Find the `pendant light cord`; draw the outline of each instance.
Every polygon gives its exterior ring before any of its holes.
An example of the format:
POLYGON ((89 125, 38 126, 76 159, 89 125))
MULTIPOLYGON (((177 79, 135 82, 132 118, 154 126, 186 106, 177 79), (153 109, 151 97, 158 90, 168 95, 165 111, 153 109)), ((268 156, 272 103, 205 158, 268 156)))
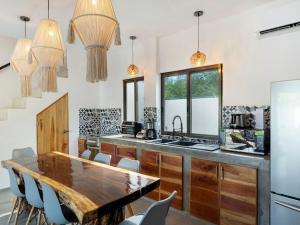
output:
POLYGON ((132 38, 132 64, 134 64, 134 40, 132 38))
POLYGON ((49 3, 50 5, 49 0, 48 1, 48 20, 49 18, 49 12, 50 10, 49 3))
POLYGON ((198 42, 197 51, 199 51, 199 44, 200 46, 199 42, 200 42, 199 38, 200 34, 199 23, 200 18, 198 15, 198 42))
POLYGON ((25 19, 24 23, 25 33, 25 38, 27 38, 27 30, 26 23, 27 21, 25 19))

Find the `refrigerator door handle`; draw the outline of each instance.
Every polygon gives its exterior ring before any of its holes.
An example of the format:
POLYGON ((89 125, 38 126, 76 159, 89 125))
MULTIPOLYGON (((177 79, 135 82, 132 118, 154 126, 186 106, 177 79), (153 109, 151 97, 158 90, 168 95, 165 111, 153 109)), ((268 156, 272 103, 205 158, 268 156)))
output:
POLYGON ((290 209, 294 210, 298 212, 300 212, 300 207, 298 207, 294 205, 284 202, 275 200, 274 202, 277 204, 290 209))

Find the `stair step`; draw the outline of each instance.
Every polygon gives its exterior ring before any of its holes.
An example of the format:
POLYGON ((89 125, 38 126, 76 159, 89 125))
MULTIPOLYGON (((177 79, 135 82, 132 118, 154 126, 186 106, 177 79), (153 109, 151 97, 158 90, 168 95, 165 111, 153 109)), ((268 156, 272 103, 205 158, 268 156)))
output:
POLYGON ((0 121, 7 121, 8 119, 8 110, 5 108, 0 108, 0 121))
POLYGON ((26 109, 26 98, 22 97, 16 97, 18 98, 14 98, 8 106, 7 108, 12 109, 26 109))

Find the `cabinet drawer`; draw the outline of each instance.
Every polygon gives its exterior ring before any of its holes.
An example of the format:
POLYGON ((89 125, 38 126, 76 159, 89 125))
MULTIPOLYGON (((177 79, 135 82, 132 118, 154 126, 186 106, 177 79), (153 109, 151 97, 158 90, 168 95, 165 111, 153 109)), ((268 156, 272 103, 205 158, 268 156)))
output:
POLYGON ((136 159, 136 148, 134 147, 121 146, 117 146, 116 149, 116 154, 119 158, 123 158, 136 159))

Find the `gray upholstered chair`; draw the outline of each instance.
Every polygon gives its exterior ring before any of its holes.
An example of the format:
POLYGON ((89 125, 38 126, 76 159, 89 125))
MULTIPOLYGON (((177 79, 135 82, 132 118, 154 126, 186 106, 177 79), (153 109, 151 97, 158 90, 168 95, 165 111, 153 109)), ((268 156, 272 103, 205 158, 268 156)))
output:
POLYGON ((111 160, 112 156, 108 154, 100 153, 96 154, 96 155, 94 159, 94 161, 105 164, 109 165, 111 164, 111 160))
MULTIPOLYGON (((137 160, 130 159, 126 158, 122 158, 117 165, 118 168, 120 168, 128 170, 135 172, 139 172, 140 168, 140 162, 137 160)), ((127 207, 128 210, 130 215, 133 216, 134 214, 133 208, 131 204, 128 204, 127 207)))
POLYGON ((35 157, 35 154, 32 148, 31 147, 27 147, 25 148, 13 149, 12 154, 12 159, 27 158, 35 157))
POLYGON ((81 158, 89 160, 91 155, 91 151, 90 150, 86 150, 81 154, 81 158))
POLYGON ((176 197, 177 192, 175 190, 168 198, 154 203, 150 206, 144 214, 138 214, 134 216, 130 217, 126 219, 118 225, 165 225, 166 218, 171 204, 173 199, 176 197))
POLYGON ((119 168, 121 168, 129 170, 135 172, 139 172, 140 164, 141 163, 137 160, 134 160, 126 158, 122 158, 119 162, 117 166, 119 168))

